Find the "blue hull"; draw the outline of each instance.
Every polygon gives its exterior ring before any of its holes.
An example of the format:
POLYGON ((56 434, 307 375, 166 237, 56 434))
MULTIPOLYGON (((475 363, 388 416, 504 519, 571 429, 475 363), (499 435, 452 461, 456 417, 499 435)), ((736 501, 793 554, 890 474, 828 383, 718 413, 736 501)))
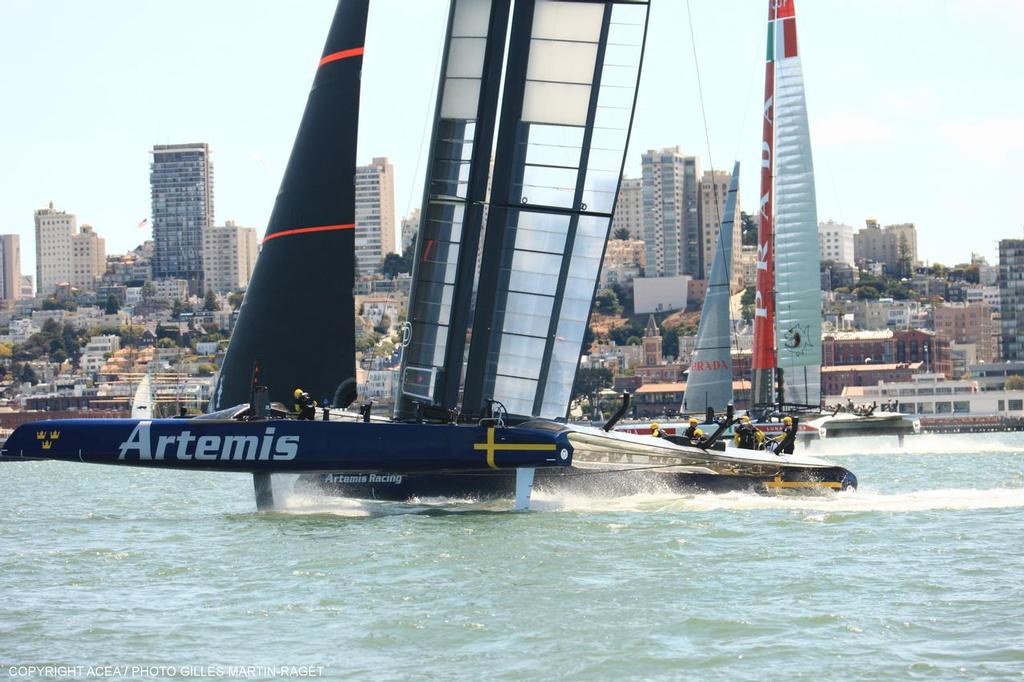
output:
POLYGON ((73 419, 32 422, 19 427, 4 444, 3 455, 6 460, 48 459, 114 465, 256 473, 294 473, 331 471, 370 472, 413 472, 490 471, 528 467, 570 467, 573 448, 564 431, 554 425, 547 429, 461 425, 303 421, 287 419, 268 419, 251 421, 200 419, 187 420, 73 419))

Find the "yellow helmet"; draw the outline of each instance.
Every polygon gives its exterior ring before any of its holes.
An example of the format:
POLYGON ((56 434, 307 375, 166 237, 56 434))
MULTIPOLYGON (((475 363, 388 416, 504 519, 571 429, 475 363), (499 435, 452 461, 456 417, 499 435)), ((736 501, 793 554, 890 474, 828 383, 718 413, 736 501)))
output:
POLYGON ((784 424, 788 425, 792 424, 793 420, 791 416, 788 416, 784 417, 783 422, 784 424))
POLYGON ((659 428, 659 424, 656 422, 652 422, 650 426, 650 427, 652 430, 657 429, 659 428))
POLYGON ((700 428, 696 429, 695 428, 694 435, 698 437, 703 436, 703 432, 700 428))
POLYGON ((698 419, 696 417, 692 416, 689 418, 689 422, 692 426, 693 425, 698 423, 698 419))
POLYGON ((294 394, 293 394, 295 398, 299 398, 302 394, 303 392, 301 388, 297 388, 294 390, 294 394))
POLYGON ((744 415, 741 417, 741 421, 747 423, 751 422, 750 421, 750 417, 748 415, 744 415))

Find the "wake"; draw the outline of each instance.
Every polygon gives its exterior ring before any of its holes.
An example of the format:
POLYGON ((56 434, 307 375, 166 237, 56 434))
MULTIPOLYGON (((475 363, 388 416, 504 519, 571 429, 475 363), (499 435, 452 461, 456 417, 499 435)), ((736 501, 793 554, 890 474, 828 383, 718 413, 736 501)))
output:
POLYGON ((926 434, 906 436, 903 448, 899 444, 897 438, 890 436, 827 439, 812 442, 806 449, 799 449, 805 454, 824 458, 862 454, 878 455, 927 454, 944 455, 955 454, 964 455, 1024 453, 1024 438, 1021 434, 999 433, 983 433, 979 434, 926 434))
POLYGON ((962 511, 1024 507, 1024 488, 965 489, 938 489, 896 493, 885 493, 867 490, 851 491, 818 496, 765 495, 741 492, 685 495, 658 492, 605 499, 581 496, 546 496, 542 494, 535 497, 534 510, 597 513, 604 512, 697 512, 720 511, 782 510, 826 512, 873 512, 906 513, 939 510, 958 510, 962 511))

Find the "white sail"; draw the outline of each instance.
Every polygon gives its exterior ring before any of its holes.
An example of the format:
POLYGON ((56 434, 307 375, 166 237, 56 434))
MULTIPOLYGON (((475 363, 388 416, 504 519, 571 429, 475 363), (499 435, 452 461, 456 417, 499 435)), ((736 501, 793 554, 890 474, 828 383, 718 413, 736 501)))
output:
POLYGON ((735 218, 739 162, 735 163, 731 178, 709 278, 708 288, 701 311, 694 351, 688 373, 683 407, 685 411, 704 411, 710 407, 721 413, 732 402, 731 321, 729 309, 733 234, 735 218))
POLYGON ((774 128, 775 132, 774 163, 775 296, 778 363, 783 375, 784 403, 818 406, 821 398, 821 299, 815 186, 801 64, 796 48, 795 13, 792 0, 785 0, 779 7, 774 27, 775 73, 774 128))

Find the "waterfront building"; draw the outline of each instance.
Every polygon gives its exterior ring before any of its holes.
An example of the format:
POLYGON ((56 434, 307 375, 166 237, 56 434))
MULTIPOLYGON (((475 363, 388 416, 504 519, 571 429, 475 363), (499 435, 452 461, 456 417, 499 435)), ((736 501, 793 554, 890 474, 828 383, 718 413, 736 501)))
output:
POLYGON ((153 158, 150 172, 154 250, 152 266, 154 279, 182 279, 187 281, 190 293, 198 295, 204 291, 203 272, 203 229, 214 225, 213 167, 207 143, 183 144, 155 145, 152 151, 153 158))
POLYGON ((394 169, 386 157, 374 157, 369 165, 357 166, 355 178, 355 245, 358 276, 368 276, 378 272, 386 254, 395 252, 397 248, 395 240, 394 177, 394 169))
POLYGON ((951 380, 938 373, 919 373, 906 380, 894 381, 882 381, 875 384, 848 388, 827 398, 826 402, 845 404, 848 400, 856 406, 898 401, 898 411, 922 416, 922 425, 928 426, 927 418, 981 416, 994 416, 1008 418, 1024 418, 1024 390, 984 390, 976 379, 951 380))
POLYGON ((225 225, 205 228, 203 232, 203 262, 205 286, 216 293, 230 293, 247 287, 255 264, 257 253, 257 237, 255 228, 238 226, 235 222, 228 220, 225 225))
POLYGON ((851 267, 855 265, 854 233, 852 226, 828 220, 827 222, 818 222, 820 261, 832 261, 836 263, 843 263, 851 267))
POLYGON ((1024 239, 1004 239, 999 242, 999 289, 1002 343, 1002 358, 1007 361, 1024 361, 1024 239))

